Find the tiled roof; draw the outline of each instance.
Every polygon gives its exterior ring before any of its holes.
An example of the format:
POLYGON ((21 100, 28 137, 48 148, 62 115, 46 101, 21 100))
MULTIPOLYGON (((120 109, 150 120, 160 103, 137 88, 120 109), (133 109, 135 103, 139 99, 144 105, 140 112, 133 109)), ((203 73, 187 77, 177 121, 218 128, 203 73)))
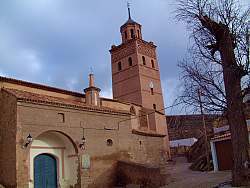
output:
POLYGON ((120 27, 122 28, 126 26, 126 25, 133 24, 141 25, 132 19, 130 18, 120 27))
MULTIPOLYGON (((195 119, 195 120, 203 118, 202 117, 202 115, 200 114, 192 114, 188 115, 167 115, 166 118, 169 119, 177 118, 180 119, 186 119, 190 120, 195 119)), ((215 119, 221 116, 217 114, 204 114, 205 119, 206 118, 210 118, 215 119)))
MULTIPOLYGON (((52 91, 53 92, 65 94, 78 97, 85 97, 85 94, 73 91, 71 91, 59 88, 49 86, 35 83, 30 82, 16 79, 12 78, 4 77, 0 76, 0 82, 2 81, 4 82, 11 83, 24 86, 33 88, 40 89, 48 91, 52 91)), ((102 97, 99 97, 103 100, 108 101, 114 101, 127 104, 131 104, 132 103, 127 103, 123 102, 113 99, 106 98, 102 97)))
POLYGON ((44 85, 35 83, 33 83, 21 80, 10 78, 0 76, 0 83, 1 81, 5 82, 21 85, 34 88, 48 90, 46 91, 51 91, 60 93, 67 94, 74 96, 82 97, 85 96, 84 94, 72 91, 62 89, 54 87, 44 85))
POLYGON ((6 88, 2 88, 2 90, 14 96, 20 101, 31 103, 42 104, 46 104, 54 106, 61 106, 74 108, 78 108, 89 111, 97 111, 105 113, 126 114, 126 115, 130 114, 130 113, 126 111, 122 111, 116 110, 110 108, 102 107, 89 106, 85 104, 85 103, 81 101, 81 98, 72 99, 68 99, 62 98, 39 94, 13 89, 6 88))
POLYGON ((221 135, 213 136, 215 137, 211 138, 211 141, 220 140, 231 139, 231 134, 232 133, 228 132, 226 133, 225 133, 221 135))
MULTIPOLYGON (((211 141, 218 141, 227 139, 231 139, 231 133, 228 131, 226 131, 222 134, 218 135, 215 135, 212 139, 211 137, 211 141)), ((248 132, 250 135, 250 126, 247 126, 248 132)))

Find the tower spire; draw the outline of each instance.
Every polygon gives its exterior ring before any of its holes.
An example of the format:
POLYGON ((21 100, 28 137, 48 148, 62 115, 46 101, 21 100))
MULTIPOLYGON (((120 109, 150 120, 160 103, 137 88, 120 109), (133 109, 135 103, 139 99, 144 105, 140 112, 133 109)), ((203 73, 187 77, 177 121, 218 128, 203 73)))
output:
POLYGON ((129 19, 131 19, 130 9, 130 5, 132 5, 128 2, 127 1, 127 5, 128 11, 129 19))

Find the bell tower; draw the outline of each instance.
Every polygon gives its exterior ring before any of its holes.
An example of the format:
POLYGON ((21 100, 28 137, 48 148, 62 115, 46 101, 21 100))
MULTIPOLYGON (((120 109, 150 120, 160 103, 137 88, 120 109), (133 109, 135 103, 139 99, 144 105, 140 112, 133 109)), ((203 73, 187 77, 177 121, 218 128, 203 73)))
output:
POLYGON ((161 85, 160 75, 160 71, 157 59, 156 51, 156 47, 153 42, 148 42, 143 40, 142 33, 142 26, 131 18, 130 12, 130 8, 128 6, 128 20, 120 28, 122 42, 119 46, 112 45, 110 52, 111 54, 112 78, 113 98, 121 101, 135 103, 141 105, 146 108, 151 109, 157 110, 163 112, 164 104, 161 85))

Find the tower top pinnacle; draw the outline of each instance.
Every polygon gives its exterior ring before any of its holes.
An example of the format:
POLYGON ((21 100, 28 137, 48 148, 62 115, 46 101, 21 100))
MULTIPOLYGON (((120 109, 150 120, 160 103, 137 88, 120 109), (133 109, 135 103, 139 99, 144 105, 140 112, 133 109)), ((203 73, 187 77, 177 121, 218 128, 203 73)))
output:
POLYGON ((127 2, 128 14, 130 20, 131 18, 130 7, 131 3, 129 2, 127 2))

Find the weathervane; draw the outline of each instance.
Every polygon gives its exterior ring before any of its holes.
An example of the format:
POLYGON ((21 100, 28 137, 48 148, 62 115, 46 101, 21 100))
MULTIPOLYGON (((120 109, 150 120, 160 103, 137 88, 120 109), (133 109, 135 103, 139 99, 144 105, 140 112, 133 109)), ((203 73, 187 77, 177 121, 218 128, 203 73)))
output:
POLYGON ((127 2, 127 6, 128 10, 129 19, 131 19, 130 9, 131 3, 129 2, 127 2))
POLYGON ((90 74, 93 74, 93 67, 91 65, 90 70, 90 74))

